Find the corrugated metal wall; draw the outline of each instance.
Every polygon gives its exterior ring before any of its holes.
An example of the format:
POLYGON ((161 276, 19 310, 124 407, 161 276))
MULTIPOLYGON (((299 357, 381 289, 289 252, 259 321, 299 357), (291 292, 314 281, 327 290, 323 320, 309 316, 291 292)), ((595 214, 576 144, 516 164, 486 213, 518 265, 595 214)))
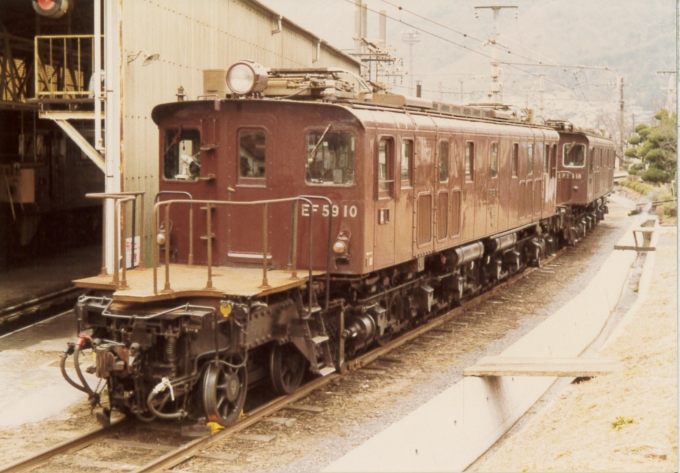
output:
MULTIPOLYGON (((123 60, 124 64, 123 93, 123 161, 124 191, 146 190, 146 218, 150 217, 153 197, 158 190, 158 131, 150 116, 152 108, 157 104, 176 100, 177 88, 183 86, 190 100, 202 94, 202 69, 224 69, 239 59, 251 59, 267 67, 340 67, 359 73, 357 63, 336 49, 322 42, 319 61, 313 62, 316 55, 318 38, 284 19, 281 32, 276 34, 278 15, 256 2, 247 0, 123 0, 123 60), (158 60, 146 66, 142 65, 145 58, 144 52, 132 60, 140 51, 160 55, 158 60)), ((150 229, 147 224, 145 252, 149 256, 150 229)))

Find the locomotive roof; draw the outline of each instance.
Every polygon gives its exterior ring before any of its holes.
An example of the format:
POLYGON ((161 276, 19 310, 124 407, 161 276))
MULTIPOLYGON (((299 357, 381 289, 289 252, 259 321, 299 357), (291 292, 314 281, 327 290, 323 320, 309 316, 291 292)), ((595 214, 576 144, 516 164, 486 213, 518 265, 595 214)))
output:
POLYGON ((228 98, 222 99, 185 101, 171 102, 157 105, 152 111, 152 118, 158 126, 163 116, 176 115, 187 109, 192 108, 204 109, 206 113, 221 109, 221 104, 238 103, 280 104, 288 106, 311 107, 333 107, 346 110, 360 122, 364 129, 388 118, 391 121, 399 121, 399 117, 404 117, 407 121, 415 122, 415 126, 426 125, 422 122, 418 124, 420 116, 432 119, 430 125, 437 128, 443 126, 453 120, 465 127, 464 123, 476 128, 478 132, 483 132, 479 125, 489 126, 488 131, 493 130, 495 126, 514 127, 518 130, 523 129, 529 129, 542 130, 546 132, 555 132, 554 128, 547 125, 535 124, 501 118, 492 118, 479 113, 478 117, 435 110, 404 106, 402 107, 378 104, 367 102, 340 102, 332 103, 317 101, 261 98, 257 99, 238 99, 228 98))
POLYGON ((570 131, 561 131, 560 133, 563 139, 568 140, 570 139, 570 135, 575 135, 584 137, 590 145, 606 146, 610 147, 614 147, 615 145, 612 139, 609 138, 596 133, 594 130, 585 130, 577 129, 570 131))

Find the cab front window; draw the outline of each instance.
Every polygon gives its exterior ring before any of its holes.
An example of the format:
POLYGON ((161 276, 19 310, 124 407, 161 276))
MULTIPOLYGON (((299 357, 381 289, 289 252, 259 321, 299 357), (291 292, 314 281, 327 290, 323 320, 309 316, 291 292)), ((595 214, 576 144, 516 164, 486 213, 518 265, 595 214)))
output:
POLYGON ((563 154, 563 162, 564 166, 571 167, 582 167, 585 165, 586 155, 586 147, 582 144, 571 143, 564 145, 563 154))
POLYGON ((164 151, 163 159, 164 163, 164 175, 165 179, 192 181, 199 179, 201 167, 200 158, 200 132, 195 129, 186 129, 180 128, 169 128, 165 130, 164 151))
POLYGON ((264 179, 266 167, 266 138, 264 130, 240 130, 239 135, 239 176, 242 178, 249 178, 264 179))
POLYGON ((352 184, 354 179, 354 161, 355 139, 354 134, 350 132, 325 130, 309 131, 306 136, 305 158, 306 168, 306 182, 311 184, 332 185, 345 185, 352 184))

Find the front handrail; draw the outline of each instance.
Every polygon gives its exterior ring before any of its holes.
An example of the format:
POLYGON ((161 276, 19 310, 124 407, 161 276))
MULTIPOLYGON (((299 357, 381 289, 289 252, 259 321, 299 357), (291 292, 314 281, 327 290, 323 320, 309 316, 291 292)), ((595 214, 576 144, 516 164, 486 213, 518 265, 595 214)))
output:
MULTIPOLYGON (((136 200, 140 197, 140 212, 142 216, 140 228, 140 234, 144 236, 144 191, 127 191, 129 192, 109 193, 94 193, 86 194, 86 198, 99 199, 104 201, 102 212, 103 212, 103 218, 102 222, 104 237, 106 232, 106 201, 112 200, 114 203, 114 267, 113 282, 117 288, 123 288, 127 287, 126 274, 126 261, 123 261, 122 268, 122 280, 119 267, 120 265, 120 254, 124 252, 123 247, 125 240, 122 235, 124 228, 124 208, 120 208, 122 203, 133 202, 132 232, 131 245, 131 262, 134 266, 135 250, 136 200)), ((106 253, 102 250, 102 270, 101 275, 106 277, 106 253)), ((143 269, 143 241, 140 237, 140 247, 139 251, 140 261, 139 267, 143 269)))
MULTIPOLYGON (((292 243, 292 257, 289 262, 289 268, 292 272, 291 278, 297 279, 297 245, 298 223, 297 214, 299 201, 312 206, 311 199, 321 199, 331 203, 329 198, 317 196, 299 196, 295 197, 247 202, 207 200, 196 200, 174 199, 155 203, 153 211, 153 227, 158 228, 160 212, 163 206, 166 229, 169 226, 170 206, 185 204, 206 204, 207 212, 206 224, 207 228, 207 276, 206 289, 213 289, 212 272, 212 225, 211 210, 212 206, 248 206, 263 205, 263 265, 262 288, 270 287, 267 280, 268 250, 268 236, 267 225, 269 204, 291 202, 293 214, 292 243)), ((313 271, 313 231, 312 218, 314 212, 309 212, 309 244, 310 248, 309 257, 309 310, 312 311, 313 299, 312 281, 313 271)), ((170 282, 170 257, 169 238, 166 238, 164 244, 165 263, 164 261, 165 279, 164 287, 161 292, 167 293, 173 291, 170 282)), ((153 260, 153 294, 158 295, 158 270, 160 245, 154 245, 153 260)), ((329 217, 328 243, 327 252, 327 275, 330 271, 332 228, 332 213, 329 217)), ((329 293, 326 297, 326 304, 328 309, 329 293)))
MULTIPOLYGON (((328 237, 327 248, 327 259, 326 280, 325 287, 326 291, 325 300, 325 312, 328 314, 330 302, 330 275, 331 259, 332 237, 332 233, 333 213, 331 210, 329 213, 328 237)), ((333 205, 330 198, 323 196, 316 196, 304 195, 299 197, 301 197, 312 200, 314 199, 325 200, 329 205, 329 209, 332 209, 333 205)), ((311 222, 310 224, 310 234, 311 232, 311 222)), ((310 212, 311 215, 314 212, 310 212)), ((310 276, 310 282, 311 280, 311 274, 310 276)), ((310 311, 311 309, 311 303, 310 305, 310 311)))
MULTIPOLYGON (((193 265, 193 205, 189 205, 189 246, 188 263, 190 266, 193 265)), ((181 191, 159 191, 155 197, 154 203, 157 203, 162 195, 185 195, 191 200, 193 200, 193 196, 189 192, 181 191)), ((158 228, 154 228, 154 231, 158 231, 158 228)), ((166 232, 170 231, 167 227, 166 232)))

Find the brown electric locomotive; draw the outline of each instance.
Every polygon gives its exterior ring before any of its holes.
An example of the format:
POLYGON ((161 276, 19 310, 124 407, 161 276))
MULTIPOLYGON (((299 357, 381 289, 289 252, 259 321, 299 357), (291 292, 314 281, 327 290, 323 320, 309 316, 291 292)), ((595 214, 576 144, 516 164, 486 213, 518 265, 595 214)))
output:
POLYGON ((612 192, 615 157, 615 147, 613 142, 604 136, 604 132, 593 130, 575 130, 570 123, 561 121, 548 121, 560 134, 558 165, 558 187, 557 194, 558 210, 564 214, 566 219, 563 228, 563 237, 568 243, 573 244, 586 235, 586 232, 603 219, 607 211, 606 196, 612 192))
MULTIPOLYGON (((225 426, 237 420, 249 385, 265 380, 280 394, 295 391, 307 370, 322 376, 343 368, 345 360, 464 301, 553 253, 561 241, 573 241, 571 230, 592 214, 601 219, 606 194, 611 188, 611 168, 603 168, 582 189, 575 170, 580 158, 570 161, 575 146, 603 147, 604 141, 579 132, 557 132, 555 127, 528 123, 506 107, 461 107, 373 91, 359 76, 335 69, 269 70, 249 61, 239 61, 225 73, 229 94, 217 90, 195 101, 180 101, 156 106, 152 116, 159 129, 160 193, 154 197, 152 227, 156 236, 151 268, 131 267, 136 255, 111 274, 76 281, 77 286, 93 290, 76 304, 80 337, 62 356, 74 354, 80 383, 67 379, 97 402, 99 397, 82 376, 77 360, 81 350, 92 348, 95 354, 94 374, 105 380, 111 406, 145 420, 204 416, 225 426), (561 198, 565 181, 571 188, 567 201, 561 198)), ((141 192, 97 196, 114 202, 125 228, 143 228, 121 211, 133 207, 136 215, 144 215, 141 192)), ((117 234, 114 261, 120 261, 126 234, 117 234)))

